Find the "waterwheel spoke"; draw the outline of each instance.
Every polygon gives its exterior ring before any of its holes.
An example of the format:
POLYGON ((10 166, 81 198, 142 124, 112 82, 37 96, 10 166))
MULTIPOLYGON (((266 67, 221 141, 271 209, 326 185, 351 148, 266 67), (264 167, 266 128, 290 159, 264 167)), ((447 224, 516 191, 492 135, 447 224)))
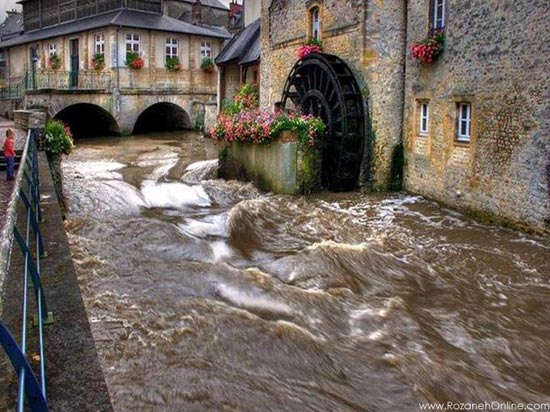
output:
POLYGON ((361 92, 352 72, 344 61, 335 56, 320 54, 313 54, 299 61, 291 71, 284 90, 283 103, 290 99, 305 113, 320 117, 327 125, 326 135, 331 137, 324 140, 322 160, 322 168, 323 184, 331 190, 347 190, 355 187, 363 155, 364 127, 365 116, 361 92))

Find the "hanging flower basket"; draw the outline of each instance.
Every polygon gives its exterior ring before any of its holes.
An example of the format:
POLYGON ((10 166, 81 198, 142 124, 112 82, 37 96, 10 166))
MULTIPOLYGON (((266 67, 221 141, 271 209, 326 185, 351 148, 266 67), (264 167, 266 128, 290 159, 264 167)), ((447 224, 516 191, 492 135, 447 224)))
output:
POLYGON ((173 72, 182 70, 181 69, 181 65, 177 56, 173 56, 175 57, 170 57, 166 59, 166 63, 165 66, 167 70, 173 72))
POLYGON ((297 54, 299 59, 302 59, 311 53, 320 53, 324 50, 323 49, 322 41, 314 38, 315 39, 310 39, 307 43, 299 47, 297 54))
POLYGON ((200 67, 201 69, 202 70, 208 73, 212 73, 213 72, 215 67, 213 59, 209 57, 206 57, 202 59, 200 67))
POLYGON ((141 57, 140 58, 138 53, 134 52, 129 52, 128 54, 127 52, 127 57, 125 63, 127 67, 138 70, 144 67, 144 61, 141 57))
POLYGON ((56 54, 58 53, 54 53, 52 54, 51 54, 48 60, 48 65, 50 69, 54 70, 58 70, 61 66, 61 58, 56 54))
POLYGON ((103 53, 95 53, 93 57, 92 56, 91 64, 93 69, 98 71, 103 70, 105 66, 105 62, 104 55, 103 53))
POLYGON ((431 63, 441 55, 444 49, 445 37, 445 33, 440 30, 436 30, 431 35, 419 42, 413 43, 410 45, 411 57, 415 59, 422 64, 427 65, 431 63))

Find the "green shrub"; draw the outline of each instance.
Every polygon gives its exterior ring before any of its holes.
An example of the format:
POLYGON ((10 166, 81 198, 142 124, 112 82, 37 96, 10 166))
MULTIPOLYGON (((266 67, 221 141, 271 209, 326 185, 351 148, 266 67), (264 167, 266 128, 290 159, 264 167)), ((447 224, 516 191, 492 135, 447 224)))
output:
POLYGON ((57 156, 63 154, 68 155, 74 147, 72 134, 68 126, 57 120, 49 120, 46 125, 45 130, 45 147, 48 155, 57 156))

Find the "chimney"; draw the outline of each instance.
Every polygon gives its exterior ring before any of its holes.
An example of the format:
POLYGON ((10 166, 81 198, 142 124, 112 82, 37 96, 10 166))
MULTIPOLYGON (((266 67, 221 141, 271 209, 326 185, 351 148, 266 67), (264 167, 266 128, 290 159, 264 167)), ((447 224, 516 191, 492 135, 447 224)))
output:
POLYGON ((202 5, 200 0, 196 0, 192 7, 192 24, 196 25, 200 25, 202 22, 202 5))

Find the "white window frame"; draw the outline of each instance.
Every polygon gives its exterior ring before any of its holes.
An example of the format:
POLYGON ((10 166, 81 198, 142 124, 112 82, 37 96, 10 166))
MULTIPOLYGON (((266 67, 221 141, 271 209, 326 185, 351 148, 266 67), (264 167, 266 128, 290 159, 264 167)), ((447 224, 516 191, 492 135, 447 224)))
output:
POLYGON ((48 46, 48 56, 50 57, 57 53, 57 44, 55 43, 49 43, 48 46))
POLYGON ((212 45, 211 43, 206 41, 202 41, 201 43, 200 50, 200 55, 201 59, 206 58, 211 58, 212 56, 212 45))
POLYGON ((310 20, 311 38, 314 39, 320 39, 321 30, 320 21, 320 10, 319 6, 314 6, 310 11, 310 20))
POLYGON ((445 26, 445 8, 446 4, 445 0, 433 0, 433 8, 432 12, 433 16, 432 27, 434 29, 443 29, 445 26))
POLYGON ((126 54, 130 53, 131 52, 136 53, 139 55, 141 54, 141 50, 140 35, 135 33, 127 33, 125 39, 126 50, 126 54))
POLYGON ((177 38, 166 38, 165 47, 165 61, 166 59, 174 57, 178 57, 178 46, 179 46, 177 38))
POLYGON ((462 142, 470 142, 471 138, 472 111, 472 106, 470 102, 459 102, 457 105, 457 141, 462 142))
POLYGON ((419 101, 419 127, 418 131, 419 135, 424 136, 428 136, 430 127, 429 122, 429 101, 419 101))
POLYGON ((96 54, 105 54, 105 39, 104 34, 96 34, 94 37, 94 49, 96 54))

